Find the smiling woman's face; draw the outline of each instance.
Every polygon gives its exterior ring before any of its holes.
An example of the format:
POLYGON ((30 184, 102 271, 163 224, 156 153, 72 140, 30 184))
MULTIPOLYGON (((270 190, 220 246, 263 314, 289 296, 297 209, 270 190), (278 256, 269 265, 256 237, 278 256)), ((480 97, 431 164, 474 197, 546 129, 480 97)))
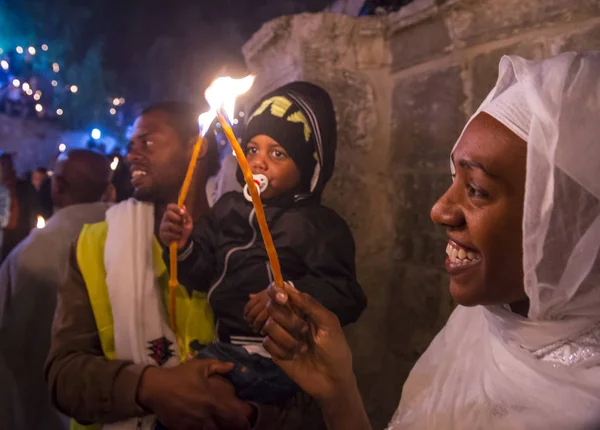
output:
POLYGON ((524 292, 522 257, 522 222, 525 185, 526 143, 502 124, 486 113, 480 113, 469 125, 462 136, 452 156, 456 174, 451 186, 432 208, 431 217, 434 222, 445 227, 449 239, 447 251, 446 267, 450 275, 450 293, 457 303, 467 306, 514 303, 527 298, 524 292))

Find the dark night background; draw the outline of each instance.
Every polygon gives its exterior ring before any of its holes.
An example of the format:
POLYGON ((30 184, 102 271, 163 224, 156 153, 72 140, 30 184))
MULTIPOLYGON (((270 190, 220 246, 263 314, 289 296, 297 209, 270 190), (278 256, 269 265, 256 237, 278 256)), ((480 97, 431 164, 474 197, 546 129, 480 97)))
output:
POLYGON ((2 24, 8 24, 14 38, 37 39, 22 41, 23 45, 47 42, 52 49, 60 45, 66 64, 80 61, 95 48, 103 69, 102 77, 107 91, 125 97, 132 102, 143 104, 165 98, 201 98, 204 89, 217 74, 224 72, 234 75, 244 75, 244 65, 240 50, 241 46, 264 22, 281 15, 306 11, 320 11, 328 5, 329 0, 278 0, 256 1, 226 0, 214 1, 187 0, 0 0, 4 17, 2 24))
MULTIPOLYGON (((204 90, 215 77, 226 75, 241 77, 246 74, 241 47, 263 23, 283 15, 321 11, 334 0, 171 0, 0 0, 0 56, 10 64, 10 70, 0 70, 0 99, 3 103, 16 77, 22 82, 36 82, 35 89, 43 92, 42 100, 33 101, 30 95, 21 94, 22 102, 27 105, 27 115, 55 121, 68 129, 82 129, 94 124, 119 135, 144 106, 160 100, 190 100, 204 107, 204 90), (113 109, 112 100, 116 97, 126 99, 126 103, 113 109), (27 47, 36 47, 37 53, 28 56, 27 47), (43 112, 35 112, 35 103, 43 104, 43 112), (60 73, 53 70, 54 62, 60 64, 60 73), (24 54, 14 51, 17 46, 24 47, 24 54), (75 95, 70 90, 71 84, 79 88, 75 95), (48 51, 41 51, 42 44, 50 46, 48 51), (55 79, 59 85, 50 86, 55 79)), ((411 0, 366 0, 362 13, 366 14, 397 9, 411 0)))

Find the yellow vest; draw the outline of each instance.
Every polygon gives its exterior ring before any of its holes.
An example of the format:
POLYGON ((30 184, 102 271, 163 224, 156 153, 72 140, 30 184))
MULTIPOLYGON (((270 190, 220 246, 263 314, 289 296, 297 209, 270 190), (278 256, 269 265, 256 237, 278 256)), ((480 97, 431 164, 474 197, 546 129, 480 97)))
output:
MULTIPOLYGON (((115 359, 114 327, 111 304, 106 283, 106 273, 104 265, 104 252, 108 226, 106 222, 84 225, 77 242, 76 253, 77 262, 85 282, 96 324, 103 352, 108 359, 115 359)), ((176 295, 176 321, 178 329, 177 337, 182 361, 191 351, 189 345, 193 340, 197 340, 201 344, 208 344, 213 342, 215 334, 213 315, 206 298, 206 294, 194 291, 191 298, 184 286, 179 285, 176 295)), ((162 248, 155 238, 153 244, 153 264, 159 284, 163 291, 163 298, 166 312, 169 313, 169 288, 168 284, 169 274, 162 258, 162 248)), ((86 426, 78 424, 75 420, 71 420, 70 430, 96 430, 101 427, 96 425, 86 426)))

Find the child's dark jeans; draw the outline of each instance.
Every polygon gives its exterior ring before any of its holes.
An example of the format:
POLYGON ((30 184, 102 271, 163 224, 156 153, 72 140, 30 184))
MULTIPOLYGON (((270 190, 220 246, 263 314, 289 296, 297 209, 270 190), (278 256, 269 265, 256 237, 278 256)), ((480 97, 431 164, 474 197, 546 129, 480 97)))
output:
POLYGON ((213 358, 221 361, 235 363, 234 369, 223 376, 229 379, 235 387, 236 395, 242 400, 265 404, 279 403, 293 396, 300 389, 272 360, 257 354, 250 354, 242 346, 223 343, 213 343, 205 347, 198 353, 197 358, 213 358))
MULTIPOLYGON (((241 400, 264 404, 278 403, 292 397, 300 388, 271 360, 257 354, 249 354, 242 346, 223 343, 214 343, 203 347, 196 357, 202 359, 217 359, 221 361, 234 363, 235 367, 230 373, 221 376, 229 379, 234 386, 236 394, 241 400)), ((160 422, 156 422, 154 430, 167 430, 160 422)))

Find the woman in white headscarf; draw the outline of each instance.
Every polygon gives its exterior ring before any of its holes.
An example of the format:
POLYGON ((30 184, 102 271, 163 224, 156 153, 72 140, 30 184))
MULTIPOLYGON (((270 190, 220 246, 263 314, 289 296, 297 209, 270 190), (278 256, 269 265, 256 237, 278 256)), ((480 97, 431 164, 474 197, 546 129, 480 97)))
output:
MULTIPOLYGON (((498 82, 465 128, 452 153, 453 183, 432 209, 432 219, 446 228, 448 240, 446 267, 450 275, 450 291, 459 306, 411 371, 389 429, 599 429, 600 423, 600 52, 566 53, 545 61, 530 61, 511 55, 501 59, 498 82)), ((265 345, 281 367, 321 404, 330 429, 370 429, 355 382, 350 351, 335 318, 309 297, 288 287, 283 291, 271 288, 272 301, 265 345)))

